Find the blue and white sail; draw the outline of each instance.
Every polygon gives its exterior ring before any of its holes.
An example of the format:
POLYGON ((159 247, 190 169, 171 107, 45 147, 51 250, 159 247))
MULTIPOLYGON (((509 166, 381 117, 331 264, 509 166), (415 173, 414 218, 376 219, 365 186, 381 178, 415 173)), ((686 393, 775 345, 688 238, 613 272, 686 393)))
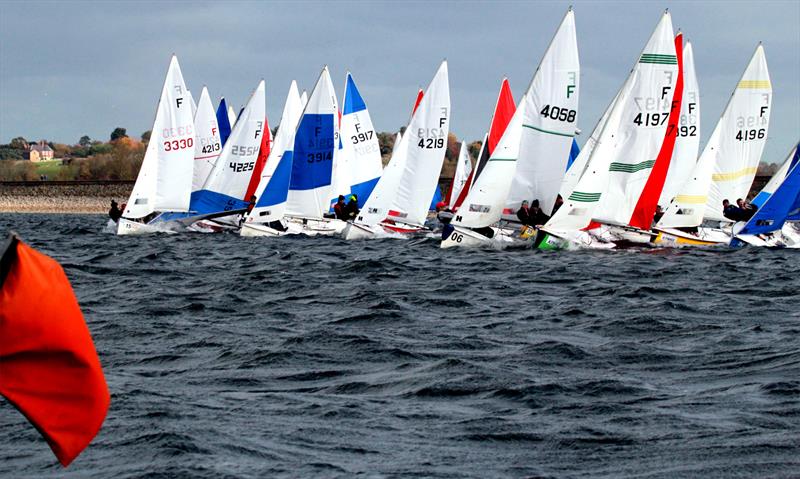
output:
MULTIPOLYGON (((342 177, 350 193, 357 195, 359 207, 363 206, 377 183, 382 173, 382 159, 376 131, 373 126, 367 106, 353 80, 352 75, 348 72, 346 78, 345 94, 342 108, 341 127, 341 148, 337 153, 337 167, 342 170, 342 177)), ((335 192, 335 194, 344 194, 349 192, 335 192)))
POLYGON ((231 133, 232 124, 230 122, 228 115, 228 109, 226 101, 223 96, 220 100, 216 113, 217 122, 220 130, 220 136, 223 147, 231 133))
POLYGON ((222 150, 222 142, 219 128, 213 105, 205 85, 202 90, 194 120, 195 132, 194 153, 194 168, 192 184, 192 191, 199 191, 204 185, 222 150))
POLYGON ((338 143, 338 110, 335 92, 327 66, 323 70, 312 92, 298 125, 294 139, 293 158, 286 210, 286 216, 306 218, 323 218, 323 214, 329 210, 331 194, 334 151, 338 143))
POLYGON ((800 214, 800 168, 796 163, 789 171, 786 176, 772 195, 767 198, 763 205, 745 225, 735 235, 755 235, 767 233, 781 229, 789 217, 800 214))
POLYGON ((246 219, 246 223, 267 223, 279 220, 283 218, 286 206, 292 169, 294 140, 298 122, 303 112, 302 101, 295 81, 292 81, 275 138, 265 167, 262 173, 262 178, 256 191, 257 203, 246 219))
POLYGON ((761 190, 751 202, 754 205, 760 208, 782 182, 791 168, 800 161, 800 145, 796 145, 791 151, 786 159, 762 190, 761 190))

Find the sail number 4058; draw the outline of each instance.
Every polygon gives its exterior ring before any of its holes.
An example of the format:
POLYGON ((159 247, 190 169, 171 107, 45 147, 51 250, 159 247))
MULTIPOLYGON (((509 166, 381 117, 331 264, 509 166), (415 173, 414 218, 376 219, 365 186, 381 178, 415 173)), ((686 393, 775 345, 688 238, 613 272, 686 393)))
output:
POLYGON ((558 121, 574 122, 577 114, 576 110, 572 110, 556 106, 545 105, 540 113, 543 117, 558 121))
POLYGON ((173 140, 164 142, 164 151, 172 151, 187 148, 193 147, 193 138, 185 138, 187 139, 173 140))

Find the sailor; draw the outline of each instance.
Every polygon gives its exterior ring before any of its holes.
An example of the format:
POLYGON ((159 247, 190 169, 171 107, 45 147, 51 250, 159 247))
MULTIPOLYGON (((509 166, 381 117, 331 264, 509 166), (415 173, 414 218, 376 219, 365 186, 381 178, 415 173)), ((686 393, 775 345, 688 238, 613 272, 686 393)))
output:
POLYGON ((539 206, 539 202, 538 199, 534 199, 531 204, 529 215, 530 226, 540 226, 544 224, 551 218, 543 212, 539 206))
POLYGON ((348 219, 355 219, 360 211, 358 204, 357 194, 352 194, 348 202, 345 207, 345 211, 348 219))
POLYGON ((247 204, 246 214, 249 215, 256 205, 256 201, 257 199, 256 195, 252 194, 250 198, 248 205, 247 204))
POLYGON ((517 212, 516 215, 522 225, 530 225, 530 210, 528 206, 528 201, 523 199, 521 206, 517 212))
POLYGON ((339 195, 336 203, 333 207, 335 218, 345 221, 349 219, 347 214, 346 207, 345 199, 344 195, 339 195))
POLYGON ((663 208, 659 205, 657 205, 653 220, 653 223, 658 223, 663 216, 664 212, 663 208))
POLYGON ((742 212, 742 216, 743 220, 748 220, 755 214, 757 210, 756 206, 741 199, 737 199, 737 204, 742 212))
POLYGON ((442 224, 449 224, 454 216, 453 212, 448 206, 445 202, 442 201, 436 204, 437 218, 442 224))
POLYGON ((122 215, 122 210, 118 208, 118 205, 115 200, 111 199, 111 207, 108 212, 109 217, 116 223, 117 223, 119 219, 122 215))
POLYGON ((742 209, 736 206, 730 204, 729 199, 724 199, 722 203, 723 205, 723 216, 733 221, 739 221, 743 219, 743 213, 742 209))
POLYGON ((558 210, 562 206, 564 202, 562 196, 558 193, 553 210, 553 214, 555 214, 558 210))

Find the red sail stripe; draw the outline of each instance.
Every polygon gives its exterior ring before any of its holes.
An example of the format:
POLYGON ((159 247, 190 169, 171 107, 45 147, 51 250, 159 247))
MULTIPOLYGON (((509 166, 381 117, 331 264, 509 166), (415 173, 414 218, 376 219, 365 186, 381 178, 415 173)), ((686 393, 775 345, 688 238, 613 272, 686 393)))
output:
POLYGON ((243 201, 249 202, 252 195, 254 195, 260 181, 262 172, 266 164, 266 162, 270 152, 270 143, 269 138, 270 134, 270 130, 267 117, 265 117, 264 124, 259 152, 255 164, 243 201))
POLYGON ((471 187, 474 183, 473 176, 477 179, 505 131, 516 110, 516 105, 514 101, 511 89, 507 77, 502 80, 501 86, 488 135, 488 147, 483 149, 483 153, 478 160, 469 177, 467 182, 452 207, 457 208, 463 203, 471 187))
POLYGON ((655 163, 630 219, 629 225, 640 229, 647 230, 651 228, 658 201, 663 188, 672 156, 677 135, 683 91, 683 70, 682 65, 683 37, 680 32, 675 39, 675 47, 678 65, 678 75, 665 137, 655 163))

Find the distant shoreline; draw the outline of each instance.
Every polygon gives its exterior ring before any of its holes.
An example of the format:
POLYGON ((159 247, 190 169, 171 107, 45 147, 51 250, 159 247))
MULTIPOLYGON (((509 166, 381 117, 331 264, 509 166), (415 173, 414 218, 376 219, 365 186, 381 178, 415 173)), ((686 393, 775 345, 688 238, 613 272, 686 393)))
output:
POLYGON ((25 186, 0 184, 0 213, 48 213, 71 214, 106 214, 110 206, 111 200, 116 200, 119 204, 126 202, 132 188, 132 184, 50 184, 43 182, 39 184, 25 186))

